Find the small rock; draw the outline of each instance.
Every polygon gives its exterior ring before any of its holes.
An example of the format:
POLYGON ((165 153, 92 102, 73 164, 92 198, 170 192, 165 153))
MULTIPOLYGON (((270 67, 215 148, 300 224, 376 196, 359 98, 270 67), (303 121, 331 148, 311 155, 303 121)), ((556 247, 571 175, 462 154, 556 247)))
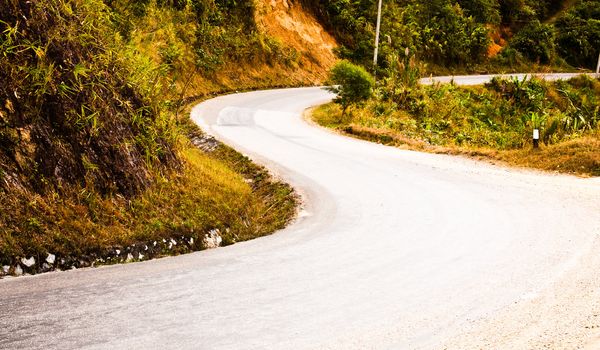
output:
POLYGON ((209 135, 204 135, 200 136, 196 136, 191 138, 191 141, 193 145, 202 150, 209 153, 214 151, 219 145, 219 142, 213 137, 209 135))
POLYGON ((192 245, 194 244, 194 239, 192 236, 189 241, 189 244, 192 245))
POLYGON ((42 269, 44 270, 48 270, 52 267, 47 263, 45 262, 44 264, 43 262, 42 269))
POLYGON ((177 245, 177 242, 173 239, 171 238, 170 240, 173 245, 177 245))
POLYGON ((219 247, 222 242, 222 238, 218 229, 214 229, 208 232, 204 237, 202 241, 203 245, 206 249, 211 249, 219 247))
POLYGON ((3 267, 2 265, 2 270, 4 274, 8 274, 10 270, 10 266, 8 265, 4 265, 3 267))
POLYGON ((115 250, 116 254, 116 255, 120 255, 121 251, 118 249, 115 250))
POLYGON ((134 259, 132 254, 130 253, 128 253, 127 258, 127 260, 125 261, 129 262, 133 260, 134 259))
POLYGON ((34 257, 33 256, 28 259, 23 258, 21 259, 21 263, 27 267, 30 267, 34 265, 35 263, 36 262, 34 257))
POLYGON ((144 251, 147 251, 148 250, 148 246, 146 244, 144 247, 144 251))
POLYGON ((144 256, 143 254, 139 253, 138 258, 139 260, 143 260, 144 256))
POLYGON ((157 243, 155 240, 153 243, 154 248, 155 246, 156 248, 157 243))
POLYGON ((49 253, 45 260, 49 264, 54 264, 56 259, 56 256, 53 254, 49 253))
POLYGON ((14 269, 14 275, 19 276, 21 276, 23 274, 23 270, 19 264, 18 263, 14 269))

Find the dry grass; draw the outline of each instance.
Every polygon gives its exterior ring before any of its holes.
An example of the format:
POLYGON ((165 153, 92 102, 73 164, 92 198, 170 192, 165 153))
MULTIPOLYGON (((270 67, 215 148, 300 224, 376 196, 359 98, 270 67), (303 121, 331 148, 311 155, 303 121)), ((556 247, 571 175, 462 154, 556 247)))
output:
POLYGON ((193 148, 188 148, 182 151, 183 168, 181 172, 174 172, 158 181, 142 194, 129 200, 119 197, 103 197, 94 191, 83 188, 72 188, 72 196, 54 195, 41 196, 24 191, 0 201, 0 263, 10 264, 13 257, 36 256, 38 261, 49 252, 62 257, 96 255, 107 249, 165 238, 185 236, 199 241, 209 230, 217 228, 222 232, 224 245, 268 234, 282 227, 292 219, 295 213, 296 198, 290 186, 271 180, 265 170, 253 164, 246 158, 225 146, 221 145, 213 152, 208 154, 193 148))
POLYGON ((350 118, 342 119, 340 107, 331 103, 318 107, 312 111, 310 118, 318 124, 338 131, 348 136, 401 148, 432 153, 458 155, 465 156, 476 159, 516 167, 531 168, 548 171, 553 171, 581 176, 600 176, 600 134, 598 133, 547 146, 542 144, 539 149, 527 148, 511 150, 496 150, 482 147, 440 146, 432 145, 416 137, 409 137, 397 131, 380 127, 369 127, 355 123, 350 118))

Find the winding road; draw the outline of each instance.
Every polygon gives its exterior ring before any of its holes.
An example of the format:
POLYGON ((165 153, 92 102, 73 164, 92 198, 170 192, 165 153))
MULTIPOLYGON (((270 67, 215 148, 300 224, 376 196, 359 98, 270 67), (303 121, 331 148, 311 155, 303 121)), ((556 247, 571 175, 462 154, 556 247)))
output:
POLYGON ((329 101, 333 96, 318 87, 253 92, 219 97, 195 106, 191 117, 208 132, 265 165, 300 191, 305 203, 296 222, 274 235, 213 250, 145 262, 0 280, 0 349, 165 349, 480 349, 595 348, 600 330, 600 180, 510 169, 455 157, 406 151, 341 136, 307 123, 301 115, 306 108, 329 101))

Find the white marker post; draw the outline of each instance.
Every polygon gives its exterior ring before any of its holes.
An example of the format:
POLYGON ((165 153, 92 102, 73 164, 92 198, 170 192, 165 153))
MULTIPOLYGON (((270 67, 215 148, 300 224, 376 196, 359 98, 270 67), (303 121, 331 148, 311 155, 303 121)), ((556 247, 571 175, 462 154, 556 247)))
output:
POLYGON ((599 75, 600 73, 600 54, 599 52, 598 62, 597 64, 596 75, 599 75))
POLYGON ((533 147, 534 149, 539 147, 539 129, 534 129, 533 132, 533 147))

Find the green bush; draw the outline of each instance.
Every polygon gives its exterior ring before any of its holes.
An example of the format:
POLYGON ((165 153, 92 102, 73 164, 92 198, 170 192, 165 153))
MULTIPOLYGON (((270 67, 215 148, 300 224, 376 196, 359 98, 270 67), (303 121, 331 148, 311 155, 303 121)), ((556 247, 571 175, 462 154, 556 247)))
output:
POLYGON ((468 15, 473 17, 477 22, 482 23, 499 24, 501 20, 500 13, 500 6, 497 0, 459 0, 458 2, 468 15))
POLYGON ((517 78, 509 79, 494 77, 490 83, 486 84, 486 87, 501 94, 505 99, 510 101, 520 108, 530 111, 538 111, 543 109, 543 105, 547 88, 545 84, 541 81, 536 79, 529 80, 525 79, 521 80, 517 78))
POLYGON ((523 54, 524 56, 533 61, 541 63, 550 63, 555 54, 554 35, 553 27, 535 20, 529 24, 516 34, 511 41, 511 46, 523 54))
POLYGON ((476 23, 472 17, 465 17, 461 8, 457 5, 452 5, 448 0, 441 8, 429 11, 422 11, 427 16, 422 20, 427 24, 422 33, 423 57, 430 61, 447 66, 453 66, 481 62, 485 56, 490 43, 488 35, 488 30, 483 25, 476 23))
POLYGON ((334 101, 342 106, 342 114, 343 116, 349 106, 363 102, 369 99, 372 95, 375 83, 373 77, 363 68, 344 60, 339 62, 332 69, 327 83, 333 85, 327 89, 337 94, 337 96, 334 101))
POLYGON ((569 64, 580 67, 595 69, 600 51, 600 2, 596 1, 585 1, 575 7, 556 22, 558 52, 569 64))
POLYGON ((531 6, 540 20, 546 19, 552 16, 561 11, 564 5, 565 1, 563 0, 536 0, 534 1, 529 1, 529 6, 531 6))

